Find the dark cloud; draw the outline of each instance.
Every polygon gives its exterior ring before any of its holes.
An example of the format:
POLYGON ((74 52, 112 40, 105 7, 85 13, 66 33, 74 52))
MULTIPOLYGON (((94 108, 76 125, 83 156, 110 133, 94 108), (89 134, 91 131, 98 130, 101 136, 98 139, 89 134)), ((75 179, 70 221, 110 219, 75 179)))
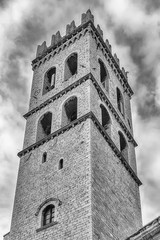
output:
POLYGON ((38 42, 41 40, 42 36, 44 37, 46 34, 47 29, 44 22, 40 17, 38 18, 35 17, 37 16, 32 16, 32 17, 24 22, 22 30, 18 36, 17 35, 16 41, 17 47, 23 47, 23 49, 24 50, 25 50, 24 48, 28 48, 26 50, 28 51, 33 49, 37 43, 38 42))
POLYGON ((139 114, 142 118, 146 118, 150 119, 154 117, 155 116, 160 116, 160 108, 158 107, 157 106, 155 98, 155 95, 152 93, 147 93, 145 97, 145 99, 144 104, 141 105, 140 103, 138 106, 138 110, 139 114))
POLYGON ((1 96, 5 99, 12 99, 12 102, 16 110, 17 109, 22 115, 24 112, 24 106, 28 97, 28 92, 26 91, 28 82, 28 79, 22 75, 24 74, 20 68, 20 64, 22 60, 23 62, 25 58, 24 53, 19 50, 15 49, 14 51, 10 53, 8 60, 8 66, 10 67, 7 67, 5 72, 2 78, 2 85, 3 85, 7 86, 1 89, 1 96))
POLYGON ((137 4, 143 6, 143 9, 144 7, 146 11, 149 15, 150 14, 159 10, 160 8, 160 1, 158 0, 149 1, 143 0, 139 1, 139 0, 137 2, 137 4))
POLYGON ((115 38, 118 45, 129 46, 130 48, 130 54, 133 61, 137 67, 138 69, 138 73, 136 81, 136 87, 135 91, 137 94, 143 85, 147 90, 147 92, 145 96, 145 99, 142 99, 142 103, 141 100, 139 103, 139 97, 137 100, 138 111, 141 117, 144 118, 149 118, 158 115, 160 115, 160 111, 159 107, 157 107, 155 98, 156 84, 156 79, 152 68, 147 68, 144 62, 145 55, 144 54, 141 50, 144 44, 145 39, 143 33, 139 33, 132 35, 130 35, 126 34, 124 29, 123 28, 119 28, 115 30, 115 38))
POLYGON ((10 1, 11 3, 11 0, 0 0, 0 8, 6 8, 8 5, 10 1))
POLYGON ((22 91, 25 91, 26 88, 25 81, 21 80, 21 73, 19 63, 17 60, 17 56, 14 56, 14 59, 12 56, 11 59, 9 61, 9 67, 5 75, 4 81, 6 82, 4 83, 7 83, 9 88, 13 91, 17 89, 19 90, 22 89, 22 91))

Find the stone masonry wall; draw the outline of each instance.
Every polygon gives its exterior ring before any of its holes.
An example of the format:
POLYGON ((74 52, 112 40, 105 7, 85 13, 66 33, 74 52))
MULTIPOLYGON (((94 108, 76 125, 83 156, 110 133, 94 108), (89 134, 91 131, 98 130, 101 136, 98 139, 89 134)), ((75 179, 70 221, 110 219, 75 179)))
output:
POLYGON ((90 120, 88 120, 53 139, 21 158, 14 208, 10 236, 10 240, 38 240, 42 239, 53 240, 62 240, 66 239, 82 240, 91 239, 91 196, 90 183, 91 179, 90 160, 90 120), (37 209, 42 203, 45 200, 51 198, 51 197, 59 199, 62 203, 57 210, 57 224, 46 229, 36 232, 41 226, 39 219, 41 216, 35 216, 37 209), (60 158, 64 158, 64 168, 58 171, 58 166, 60 158), (42 156, 43 152, 47 152, 47 161, 42 164, 42 156))
POLYGON ((70 91, 59 98, 45 107, 30 116, 27 120, 26 126, 26 130, 24 142, 24 148, 25 148, 36 142, 37 130, 37 126, 39 118, 45 113, 49 111, 52 113, 52 124, 51 133, 57 130, 62 127, 62 107, 66 100, 72 96, 77 96, 78 101, 77 104, 78 106, 77 111, 77 116, 78 118, 82 116, 90 111, 90 103, 89 92, 90 90, 89 81, 86 81, 76 88, 70 91))
POLYGON ((86 32, 84 36, 82 31, 81 37, 67 47, 66 48, 55 55, 48 60, 47 60, 37 68, 34 70, 32 86, 29 111, 30 110, 42 103, 49 98, 62 90, 68 86, 72 83, 80 78, 89 72, 89 34, 87 33, 86 32), (76 74, 66 81, 64 80, 64 76, 65 62, 69 55, 75 52, 78 54, 78 65, 77 74, 76 74), (47 70, 51 68, 52 67, 56 67, 56 71, 55 88, 43 95, 42 95, 44 76, 47 70))
MULTIPOLYGON (((96 48, 96 43, 95 41, 91 36, 90 41, 90 45, 91 53, 90 57, 91 71, 97 81, 111 102, 124 123, 129 131, 132 133, 132 131, 129 126, 128 123, 127 119, 128 117, 131 123, 132 121, 131 114, 130 101, 129 96, 124 91, 123 87, 117 78, 115 74, 109 65, 104 55, 101 50, 96 48), (100 82, 100 70, 98 62, 99 57, 102 61, 103 61, 108 71, 110 76, 109 83, 109 92, 106 91, 100 82), (116 86, 120 89, 123 94, 125 105, 124 103, 125 109, 125 118, 122 116, 117 107, 117 106, 116 86)), ((135 153, 135 149, 132 143, 128 141, 128 138, 119 124, 113 115, 110 110, 106 105, 101 99, 97 92, 97 91, 94 86, 92 86, 91 93, 91 111, 93 111, 100 122, 101 124, 101 113, 100 104, 103 104, 106 108, 110 116, 112 124, 111 127, 111 137, 113 141, 119 149, 119 140, 118 131, 120 130, 124 135, 127 141, 128 147, 128 161, 135 172, 137 172, 135 153)))
POLYGON ((104 101, 102 101, 97 92, 97 91, 93 85, 92 83, 91 85, 91 110, 95 115, 101 124, 102 122, 101 110, 100 106, 101 104, 104 105, 110 115, 111 121, 111 129, 110 136, 113 141, 117 147, 119 149, 120 149, 120 145, 118 131, 120 130, 124 135, 127 140, 128 148, 128 159, 126 159, 132 168, 135 172, 137 171, 136 167, 135 150, 133 144, 134 143, 128 142, 128 138, 118 122, 117 121, 110 110, 106 105, 104 101))
MULTIPOLYGON (((21 158, 12 219, 11 230, 9 236, 10 240, 70 240, 123 239, 141 227, 141 212, 138 186, 135 181, 127 171, 119 159, 115 155, 95 126, 91 119, 87 120, 73 127, 56 137, 44 143, 21 158), (43 202, 50 198, 54 198, 61 203, 56 206, 56 220, 55 224, 45 229, 41 229, 41 211, 38 210, 43 202), (60 171, 58 168, 59 160, 63 158, 64 162, 64 166, 60 171), (43 152, 47 152, 47 161, 42 163, 43 152)), ((100 74, 98 60, 100 58, 106 66, 110 76, 109 89, 109 93, 104 91, 112 103, 131 134, 133 133, 128 123, 128 119, 132 122, 131 116, 130 99, 108 63, 102 52, 91 35, 83 29, 76 40, 47 60, 34 70, 29 112, 85 75, 91 72, 102 88, 100 81, 100 74), (75 52, 78 54, 78 70, 76 74, 66 81, 64 79, 64 72, 65 62, 69 55, 75 52), (52 67, 56 67, 56 71, 55 88, 43 95, 42 93, 45 72, 52 67), (118 110, 116 99, 116 86, 120 89, 124 96, 125 108, 125 119, 118 110)), ((128 141, 127 136, 115 118, 102 100, 91 80, 89 79, 66 93, 31 115, 27 118, 24 144, 23 148, 27 148, 36 142, 37 128, 38 121, 42 115, 49 111, 52 113, 52 121, 51 134, 62 127, 62 110, 64 102, 72 96, 76 96, 78 100, 78 107, 77 112, 78 118, 91 111, 95 114, 100 123, 102 122, 101 115, 100 104, 103 104, 107 109, 110 115, 112 123, 110 137, 119 149, 119 145, 118 130, 122 131, 128 141)), ((132 143, 128 142, 129 148, 129 155, 128 162, 136 173, 135 149, 132 143)))
POLYGON ((117 77, 112 69, 105 56, 101 49, 98 46, 97 48, 97 44, 94 38, 92 36, 90 39, 90 48, 91 52, 90 57, 90 68, 93 75, 102 87, 104 91, 119 114, 125 123, 129 130, 130 131, 132 132, 132 130, 128 124, 127 118, 128 119, 129 119, 132 124, 131 112, 130 103, 130 99, 126 92, 125 92, 123 87, 119 80, 118 81, 117 77), (105 65, 106 67, 110 77, 109 82, 109 92, 108 92, 105 90, 100 82, 100 68, 98 63, 98 59, 101 59, 105 65), (122 116, 117 107, 116 87, 118 87, 123 95, 124 100, 125 114, 125 118, 122 116))
POLYGON ((103 240, 110 239, 117 239, 122 240, 124 239, 136 231, 142 226, 140 201, 138 184, 135 181, 126 170, 124 166, 118 158, 117 158, 108 144, 92 123, 91 132, 91 139, 92 179, 92 209, 93 231, 93 239, 99 239, 103 240))

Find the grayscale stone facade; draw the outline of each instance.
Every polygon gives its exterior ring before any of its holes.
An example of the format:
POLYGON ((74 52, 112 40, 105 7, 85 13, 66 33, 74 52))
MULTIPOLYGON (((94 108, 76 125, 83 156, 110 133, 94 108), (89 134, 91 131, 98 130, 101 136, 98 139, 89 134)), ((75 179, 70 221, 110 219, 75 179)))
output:
POLYGON ((18 155, 20 159, 20 163, 13 212, 10 232, 4 236, 4 240, 74 240, 143 239, 141 238, 130 237, 142 227, 139 187, 141 183, 137 176, 135 152, 136 143, 133 136, 131 109, 130 102, 133 92, 128 82, 127 74, 124 69, 120 67, 120 62, 116 54, 112 55, 112 49, 108 40, 103 41, 103 32, 99 26, 94 27, 94 17, 89 9, 87 13, 83 13, 80 26, 76 27, 74 21, 66 26, 66 35, 62 38, 59 32, 52 36, 51 44, 48 48, 45 42, 38 46, 36 57, 32 62, 33 72, 33 78, 29 108, 28 112, 24 116, 26 120, 26 126, 23 149, 18 155), (54 219, 50 224, 43 224, 43 211, 49 204, 53 204, 55 208, 54 219), (59 168, 59 162, 62 158, 64 164, 59 168), (121 94, 118 101, 117 96, 118 90, 121 94), (46 75, 47 71, 54 67, 52 71, 46 75), (104 108, 104 116, 101 115, 104 108))

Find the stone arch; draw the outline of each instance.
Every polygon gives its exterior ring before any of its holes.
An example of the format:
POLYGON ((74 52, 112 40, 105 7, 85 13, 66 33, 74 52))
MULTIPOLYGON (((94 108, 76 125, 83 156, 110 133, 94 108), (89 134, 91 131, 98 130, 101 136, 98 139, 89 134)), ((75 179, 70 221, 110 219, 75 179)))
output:
POLYGON ((76 96, 72 96, 70 97, 66 100, 62 106, 62 126, 64 126, 77 119, 77 103, 78 101, 76 96))
POLYGON ((100 71, 100 81, 103 86, 106 90, 108 93, 109 91, 109 74, 107 69, 103 61, 99 58, 98 60, 100 71))
POLYGON ((50 67, 52 68, 48 69, 44 76, 43 89, 42 95, 43 93, 43 95, 50 91, 51 90, 55 87, 56 71, 56 67, 50 67))
POLYGON ((117 86, 116 90, 117 98, 117 106, 119 111, 120 111, 123 116, 124 116, 124 101, 123 96, 119 88, 117 86))
POLYGON ((128 145, 126 140, 122 132, 120 131, 118 131, 119 137, 119 145, 120 151, 126 160, 128 160, 128 145))
POLYGON ((49 198, 45 200, 39 205, 35 214, 35 216, 38 216, 41 210, 43 211, 43 210, 48 204, 52 204, 53 203, 55 205, 59 206, 63 203, 57 198, 52 197, 50 198, 49 198))
POLYGON ((67 80, 74 75, 77 74, 78 66, 78 55, 75 51, 74 53, 70 54, 66 60, 65 61, 65 67, 64 74, 64 78, 65 82, 67 80))
POLYGON ((55 223, 57 221, 58 209, 61 204, 62 206, 62 202, 57 198, 52 197, 50 198, 49 198, 43 201, 38 207, 35 214, 36 218, 37 231, 38 230, 40 229, 41 231, 41 228, 45 227, 45 225, 43 225, 43 219, 44 215, 43 215, 47 207, 53 205, 55 208, 55 212, 54 219, 53 219, 55 223))
POLYGON ((51 132, 52 117, 52 113, 51 112, 47 112, 41 116, 38 121, 37 126, 37 141, 38 141, 44 138, 50 134, 51 132))
POLYGON ((50 205, 46 206, 42 212, 42 215, 41 226, 45 226, 54 222, 55 218, 55 206, 52 204, 48 204, 50 205))
POLYGON ((109 114, 107 110, 104 106, 105 105, 100 104, 101 112, 101 121, 102 125, 110 136, 111 133, 111 119, 109 114))

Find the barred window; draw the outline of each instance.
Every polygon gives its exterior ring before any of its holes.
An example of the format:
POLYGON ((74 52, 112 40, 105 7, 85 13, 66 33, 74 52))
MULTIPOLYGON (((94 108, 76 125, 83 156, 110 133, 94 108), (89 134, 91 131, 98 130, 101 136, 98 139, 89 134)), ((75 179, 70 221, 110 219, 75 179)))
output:
POLYGON ((42 219, 43 217, 42 221, 42 225, 44 226, 49 224, 53 222, 54 222, 55 214, 55 206, 53 205, 49 205, 43 210, 42 215, 42 219))

